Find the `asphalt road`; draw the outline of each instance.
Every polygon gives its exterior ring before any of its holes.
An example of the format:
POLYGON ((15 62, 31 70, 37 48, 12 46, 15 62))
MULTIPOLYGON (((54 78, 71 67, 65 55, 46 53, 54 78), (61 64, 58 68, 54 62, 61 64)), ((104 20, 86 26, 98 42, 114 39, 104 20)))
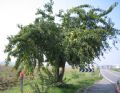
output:
POLYGON ((118 79, 119 81, 120 79, 120 72, 113 71, 106 69, 101 69, 101 73, 104 78, 101 80, 97 82, 92 86, 88 87, 84 92, 85 93, 117 93, 115 91, 115 87, 113 83, 116 83, 118 79))
MULTIPOLYGON (((86 90, 85 89, 84 93, 116 93, 114 87, 110 82, 105 79, 104 79, 100 80, 100 81, 95 83, 94 85, 90 87, 86 90)), ((80 92, 79 91, 79 93, 80 93, 80 92)))
POLYGON ((101 73, 103 77, 112 83, 116 83, 118 79, 119 81, 120 79, 120 72, 113 71, 106 69, 101 69, 101 73))

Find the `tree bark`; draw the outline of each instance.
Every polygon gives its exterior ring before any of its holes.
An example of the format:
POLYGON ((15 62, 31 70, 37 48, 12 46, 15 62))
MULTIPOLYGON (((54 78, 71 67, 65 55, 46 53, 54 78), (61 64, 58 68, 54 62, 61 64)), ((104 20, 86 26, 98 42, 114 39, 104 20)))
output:
POLYGON ((59 63, 56 70, 56 74, 57 82, 62 82, 64 74, 65 68, 65 62, 59 62, 59 63))
POLYGON ((62 82, 64 74, 65 68, 65 61, 59 69, 59 82, 62 82))
POLYGON ((56 78, 57 83, 59 80, 59 66, 57 66, 56 69, 56 74, 55 72, 56 78))

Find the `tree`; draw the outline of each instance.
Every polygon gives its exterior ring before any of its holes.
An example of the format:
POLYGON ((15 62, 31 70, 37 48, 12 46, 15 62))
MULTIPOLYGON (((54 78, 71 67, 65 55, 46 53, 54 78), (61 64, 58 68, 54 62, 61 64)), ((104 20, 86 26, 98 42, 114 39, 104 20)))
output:
POLYGON ((53 5, 53 1, 51 0, 50 2, 44 5, 44 10, 38 9, 36 15, 38 16, 33 23, 25 26, 20 26, 19 24, 20 31, 17 35, 8 37, 9 43, 6 47, 5 52, 8 53, 7 60, 6 58, 6 63, 10 62, 12 56, 16 58, 15 68, 19 70, 24 69, 28 72, 33 73, 35 67, 41 68, 43 64, 43 55, 45 55, 47 59, 47 62, 56 68, 56 74, 55 72, 56 82, 62 82, 63 77, 65 68, 65 63, 68 62, 68 64, 74 67, 81 66, 81 64, 88 64, 92 62, 97 57, 98 59, 100 55, 103 55, 104 51, 109 50, 110 48, 108 41, 110 39, 114 42, 116 43, 116 37, 119 33, 119 30, 115 29, 113 23, 110 18, 107 17, 107 13, 108 15, 117 5, 117 3, 114 3, 114 4, 110 6, 108 10, 104 10, 97 8, 95 8, 87 4, 78 6, 71 9, 69 9, 65 12, 62 10, 59 11, 58 15, 53 15, 52 7, 53 5), (59 17, 61 21, 60 23, 56 23, 55 20, 56 17, 59 17), (84 9, 88 7, 88 10, 84 9))

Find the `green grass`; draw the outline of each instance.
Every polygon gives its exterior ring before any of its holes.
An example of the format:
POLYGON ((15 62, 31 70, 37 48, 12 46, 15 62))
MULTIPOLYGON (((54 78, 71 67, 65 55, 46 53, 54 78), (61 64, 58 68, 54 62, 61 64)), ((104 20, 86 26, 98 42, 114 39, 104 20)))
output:
POLYGON ((120 72, 120 68, 112 68, 111 70, 115 71, 120 72))
MULTIPOLYGON (((8 89, 4 91, 0 91, 0 93, 20 93, 20 89, 18 85, 17 87, 13 87, 8 89)), ((30 86, 29 85, 25 85, 24 88, 24 93, 33 93, 30 91, 32 91, 30 86)))
MULTIPOLYGON (((66 84, 66 86, 64 87, 52 87, 48 89, 49 93, 73 93, 78 89, 80 89, 81 93, 82 93, 82 92, 85 88, 86 87, 91 85, 95 83, 94 82, 100 79, 99 75, 99 71, 87 73, 83 72, 79 72, 78 69, 66 69, 64 77, 64 81, 66 84)), ((15 86, 17 87, 14 87, 4 91, 0 91, 0 93, 20 93, 20 89, 19 86, 15 86)), ((33 90, 29 84, 28 81, 25 81, 24 88, 24 93, 32 93, 33 91, 33 90)))

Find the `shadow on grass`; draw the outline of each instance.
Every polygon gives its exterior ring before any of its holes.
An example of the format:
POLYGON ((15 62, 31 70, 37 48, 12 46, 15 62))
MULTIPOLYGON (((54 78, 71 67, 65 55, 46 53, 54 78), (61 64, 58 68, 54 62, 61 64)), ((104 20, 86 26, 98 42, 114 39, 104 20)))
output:
POLYGON ((77 91, 79 88, 80 92, 83 92, 86 86, 88 86, 89 83, 85 82, 78 82, 78 84, 64 84, 56 87, 59 88, 62 92, 59 93, 73 93, 77 91))

